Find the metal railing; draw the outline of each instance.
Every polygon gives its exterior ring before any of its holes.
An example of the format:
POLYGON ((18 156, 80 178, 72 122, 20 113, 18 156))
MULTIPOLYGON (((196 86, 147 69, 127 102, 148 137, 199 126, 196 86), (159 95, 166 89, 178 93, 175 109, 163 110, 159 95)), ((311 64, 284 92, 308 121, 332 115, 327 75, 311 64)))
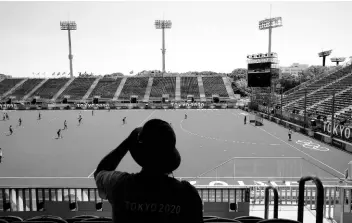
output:
MULTIPOLYGON (((268 185, 234 186, 196 186, 198 192, 203 202, 225 202, 232 203, 247 202, 252 205, 265 205, 274 204, 274 213, 273 217, 277 216, 277 208, 275 208, 277 201, 280 206, 299 206, 299 214, 302 210, 302 204, 307 208, 311 210, 316 210, 318 220, 322 217, 329 219, 340 218, 334 214, 343 212, 352 215, 352 186, 325 186, 322 191, 322 186, 318 185, 318 189, 313 185, 308 185, 304 187, 304 178, 299 185, 283 186, 277 186, 269 192, 268 185), (322 215, 318 214, 322 210, 322 215)), ((57 202, 65 202, 69 204, 80 202, 91 202, 97 204, 107 202, 100 198, 96 188, 29 188, 26 187, 6 188, 0 188, 0 212, 23 212, 42 212, 46 201, 57 202)), ((306 181, 313 180, 308 177, 306 181)))

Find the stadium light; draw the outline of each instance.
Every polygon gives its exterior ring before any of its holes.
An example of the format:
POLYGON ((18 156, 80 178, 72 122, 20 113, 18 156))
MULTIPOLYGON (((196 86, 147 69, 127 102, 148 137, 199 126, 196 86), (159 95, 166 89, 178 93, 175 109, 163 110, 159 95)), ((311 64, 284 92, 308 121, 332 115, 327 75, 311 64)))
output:
POLYGON ((71 79, 73 76, 73 70, 72 61, 73 57, 71 47, 71 36, 70 31, 73 30, 77 30, 77 26, 75 21, 60 21, 60 26, 61 30, 66 30, 68 31, 69 49, 69 57, 68 55, 70 62, 70 71, 71 79))
POLYGON ((337 58, 335 57, 333 58, 331 58, 331 62, 336 62, 336 66, 338 66, 340 62, 344 62, 346 58, 344 57, 337 58))
POLYGON ((330 55, 332 51, 333 50, 329 50, 327 51, 323 51, 319 53, 318 52, 318 56, 323 58, 323 66, 325 66, 325 63, 326 57, 330 55))
POLYGON ((259 21, 259 30, 264 30, 269 29, 269 39, 268 54, 272 53, 271 52, 271 42, 272 30, 273 28, 277 28, 282 26, 282 17, 274 17, 276 18, 272 18, 259 21))
POLYGON ((172 24, 171 20, 155 20, 155 28, 157 29, 161 29, 162 31, 162 64, 162 69, 163 75, 165 72, 165 55, 166 51, 165 46, 165 29, 171 29, 172 24))

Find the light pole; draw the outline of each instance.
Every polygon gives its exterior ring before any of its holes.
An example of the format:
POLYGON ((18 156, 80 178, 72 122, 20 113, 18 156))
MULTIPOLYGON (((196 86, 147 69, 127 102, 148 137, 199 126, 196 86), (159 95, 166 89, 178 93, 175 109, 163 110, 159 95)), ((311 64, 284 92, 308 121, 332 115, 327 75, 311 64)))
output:
POLYGON ((319 53, 318 52, 318 56, 323 58, 323 66, 325 66, 325 63, 326 57, 330 55, 332 51, 333 50, 329 50, 327 51, 323 51, 319 53))
POLYGON ((71 79, 73 76, 73 70, 72 61, 73 57, 71 47, 71 36, 70 31, 73 30, 77 30, 77 26, 75 21, 64 21, 60 23, 61 30, 68 30, 69 49, 69 57, 68 55, 70 62, 70 71, 71 79))
POLYGON ((281 27, 282 25, 282 17, 274 17, 276 18, 272 18, 259 21, 259 28, 260 30, 264 30, 269 29, 269 39, 268 52, 269 56, 271 52, 271 47, 272 29, 274 28, 281 27))
POLYGON ((157 29, 161 29, 162 31, 162 64, 162 72, 164 75, 165 71, 165 55, 166 51, 165 46, 165 29, 171 29, 172 24, 171 20, 155 20, 155 28, 157 29))
POLYGON ((332 62, 336 62, 336 66, 338 66, 340 62, 344 62, 346 58, 344 57, 338 58, 335 57, 330 59, 331 61, 332 62))

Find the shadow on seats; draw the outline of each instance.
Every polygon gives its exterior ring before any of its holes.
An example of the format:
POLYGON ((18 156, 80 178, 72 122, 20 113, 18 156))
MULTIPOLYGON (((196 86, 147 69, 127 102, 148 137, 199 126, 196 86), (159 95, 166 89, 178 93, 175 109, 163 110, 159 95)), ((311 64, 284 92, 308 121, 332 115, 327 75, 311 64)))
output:
POLYGON ((71 223, 78 222, 89 219, 94 219, 99 218, 98 216, 90 215, 78 215, 80 216, 75 216, 71 218, 65 219, 67 222, 67 223, 71 223))
POLYGON ((203 220, 208 219, 219 218, 216 216, 203 216, 203 220))
POLYGON ((204 222, 214 222, 212 223, 219 222, 235 222, 240 223, 242 222, 232 219, 217 217, 218 218, 214 218, 204 219, 204 222))
POLYGON ((56 216, 44 215, 43 216, 39 216, 35 217, 25 220, 25 222, 49 222, 47 221, 58 223, 68 223, 65 220, 60 217, 56 216))
POLYGON ((267 219, 265 220, 260 221, 257 223, 301 223, 299 222, 294 220, 284 219, 267 219))
POLYGON ((86 219, 99 218, 98 216, 92 215, 79 215, 81 216, 77 216, 71 217, 74 219, 86 219))
POLYGON ((112 218, 108 217, 101 217, 97 218, 88 219, 81 221, 82 222, 112 222, 112 218))
POLYGON ((55 223, 57 222, 51 221, 22 221, 25 223, 55 223))
POLYGON ((242 223, 257 223, 265 219, 262 218, 253 216, 240 216, 242 217, 238 217, 234 219, 237 220, 241 222, 242 223))
POLYGON ((0 219, 7 221, 9 223, 15 222, 19 222, 23 221, 23 219, 17 216, 1 216, 0 219))

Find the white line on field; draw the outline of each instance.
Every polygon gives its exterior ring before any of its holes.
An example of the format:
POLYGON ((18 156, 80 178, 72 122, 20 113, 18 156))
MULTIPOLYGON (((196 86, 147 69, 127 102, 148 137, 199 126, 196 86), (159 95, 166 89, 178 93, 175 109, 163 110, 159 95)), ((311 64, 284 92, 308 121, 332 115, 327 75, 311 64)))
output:
POLYGON ((94 171, 90 174, 89 174, 87 178, 91 178, 93 174, 94 174, 96 169, 94 169, 94 171))
MULTIPOLYGON (((144 122, 145 122, 157 111, 155 110, 145 118, 139 125, 140 126, 142 126, 144 122)), ((94 174, 96 169, 93 170, 95 171, 91 171, 93 172, 89 174, 87 178, 91 178, 94 174)))
POLYGON ((278 137, 274 135, 262 128, 260 127, 256 127, 258 128, 275 138, 279 140, 298 151, 304 154, 310 158, 318 162, 331 169, 335 171, 343 176, 344 176, 344 174, 333 168, 321 161, 306 153, 301 150, 290 144, 278 137))

